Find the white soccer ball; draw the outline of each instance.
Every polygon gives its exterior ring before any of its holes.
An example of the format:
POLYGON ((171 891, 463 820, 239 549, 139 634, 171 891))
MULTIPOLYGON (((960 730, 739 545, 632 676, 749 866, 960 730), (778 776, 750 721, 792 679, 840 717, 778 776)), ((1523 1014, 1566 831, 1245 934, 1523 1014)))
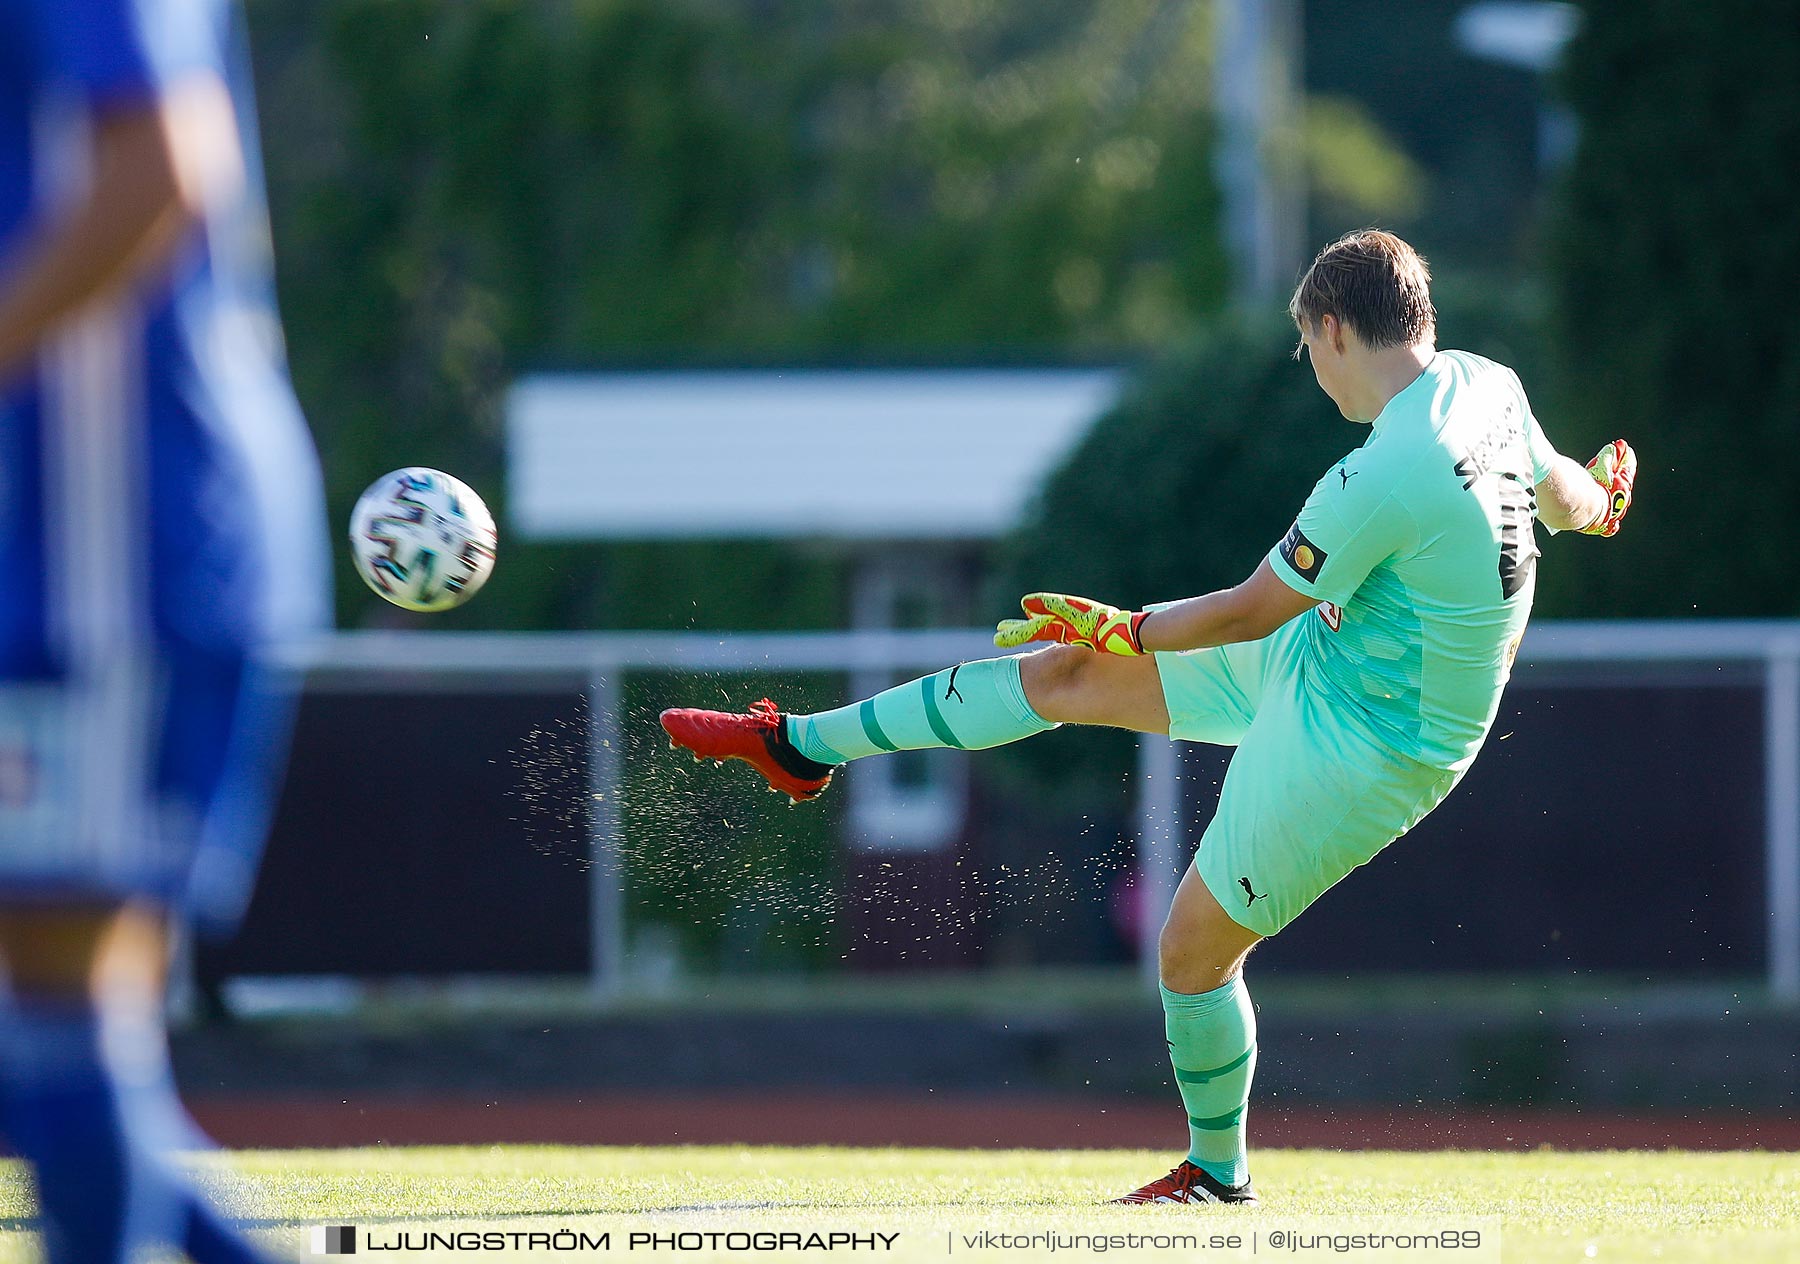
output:
POLYGON ((495 559, 497 535, 492 516, 479 496, 462 482, 442 472, 424 467, 409 467, 392 472, 373 483, 360 497, 351 516, 349 536, 356 570, 373 591, 394 604, 413 611, 436 612, 454 608, 472 597, 490 577, 495 559))

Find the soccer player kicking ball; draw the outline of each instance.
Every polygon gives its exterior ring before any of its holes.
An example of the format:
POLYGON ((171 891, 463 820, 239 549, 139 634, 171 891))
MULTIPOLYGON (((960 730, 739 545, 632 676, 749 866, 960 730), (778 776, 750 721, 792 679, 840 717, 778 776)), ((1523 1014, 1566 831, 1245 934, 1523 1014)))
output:
POLYGON ((1124 1203, 1254 1203, 1245 1148, 1245 1115, 1256 1057, 1254 1012, 1241 973, 1248 952, 1432 810, 1459 781, 1485 740, 1530 611, 1537 554, 1533 524, 1612 536, 1630 505, 1636 457, 1622 440, 1605 447, 1585 469, 1549 445, 1512 370, 1471 353, 1437 350, 1427 265, 1405 241, 1382 231, 1358 231, 1324 248, 1307 271, 1288 305, 1320 386, 1348 420, 1372 427, 1367 439, 1320 479, 1287 534, 1239 586, 1134 612, 1078 597, 1036 592, 1023 600, 1026 617, 1000 623, 997 646, 1057 641, 1059 649, 964 664, 834 711, 789 717, 766 699, 745 715, 670 709, 661 719, 673 742, 703 757, 744 760, 796 800, 817 796, 837 765, 872 754, 925 747, 989 748, 1067 723, 1107 725, 1236 747, 1215 815, 1177 891, 1160 939, 1160 974, 1167 1038, 1190 1129, 1189 1156, 1167 1175, 1117 1200, 1124 1203))

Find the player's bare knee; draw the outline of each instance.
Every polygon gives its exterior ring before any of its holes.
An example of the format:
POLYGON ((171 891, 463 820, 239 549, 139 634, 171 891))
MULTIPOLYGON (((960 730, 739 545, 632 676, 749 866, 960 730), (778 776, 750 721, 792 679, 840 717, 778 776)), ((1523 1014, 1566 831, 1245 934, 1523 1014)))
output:
POLYGON ((1195 994, 1210 991, 1224 984, 1240 970, 1256 939, 1252 936, 1248 946, 1244 941, 1248 933, 1236 928, 1221 934, 1222 928, 1210 927, 1200 920, 1177 916, 1173 910, 1158 936, 1159 979, 1172 993, 1195 994))
POLYGON ((1171 991, 1181 993, 1196 993, 1208 990, 1215 985, 1208 981, 1218 972, 1206 968, 1193 935, 1177 929, 1170 923, 1165 923, 1159 938, 1158 964, 1160 982, 1171 991))

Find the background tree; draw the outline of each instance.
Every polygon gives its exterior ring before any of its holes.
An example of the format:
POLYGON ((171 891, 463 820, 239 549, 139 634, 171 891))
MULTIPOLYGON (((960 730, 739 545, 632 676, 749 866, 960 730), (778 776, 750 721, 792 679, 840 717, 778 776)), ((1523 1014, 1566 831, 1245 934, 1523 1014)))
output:
MULTIPOLYGON (((1038 0, 975 5, 926 0, 729 3, 707 0, 251 0, 282 294, 297 384, 323 448, 335 519, 371 478, 402 463, 440 464, 501 502, 503 388, 519 372, 544 364, 1136 358, 1159 351, 1221 306, 1227 283, 1212 170, 1209 8, 1163 0, 1038 0)), ((482 600, 432 626, 835 626, 844 620, 833 563, 764 544, 532 547, 513 540, 482 600), (718 575, 754 576, 782 601, 751 600, 718 575)), ((1378 214, 1417 197, 1417 173, 1357 110, 1329 101, 1315 111, 1314 169, 1345 213, 1378 214)), ((342 622, 405 619, 366 594, 344 567, 339 584, 342 622)))
MULTIPOLYGON (((888 0, 845 6, 620 0, 518 5, 489 0, 263 0, 253 5, 284 305, 298 386, 324 449, 334 508, 341 511, 370 478, 400 463, 441 463, 499 499, 501 391, 531 364, 1108 354, 1154 346, 1219 301, 1224 282, 1209 164, 1206 11, 1139 0, 965 6, 888 0)), ((612 551, 619 574, 606 575, 593 551, 512 545, 490 589, 455 622, 559 626, 691 619, 688 602, 611 600, 648 574, 697 592, 714 563, 687 546, 612 551)), ((794 622, 832 625, 840 615, 788 561, 763 559, 795 594, 794 622)), ((339 586, 350 623, 378 610, 345 575, 339 586)), ((716 603, 704 613, 729 625, 755 621, 757 607, 716 603)))
POLYGON ((1561 431, 1569 450, 1585 456, 1616 433, 1629 436, 1641 455, 1641 504, 1611 549, 1579 557, 1548 594, 1556 610, 1663 616, 1793 615, 1800 595, 1800 574, 1789 560, 1800 517, 1784 487, 1800 459, 1800 344, 1793 335, 1794 295, 1800 280, 1800 236, 1793 211, 1800 198, 1800 4, 1792 0, 1728 0, 1702 8, 1676 0, 1647 0, 1639 5, 1595 4, 1566 55, 1563 88, 1581 120, 1582 134, 1552 225, 1561 431))

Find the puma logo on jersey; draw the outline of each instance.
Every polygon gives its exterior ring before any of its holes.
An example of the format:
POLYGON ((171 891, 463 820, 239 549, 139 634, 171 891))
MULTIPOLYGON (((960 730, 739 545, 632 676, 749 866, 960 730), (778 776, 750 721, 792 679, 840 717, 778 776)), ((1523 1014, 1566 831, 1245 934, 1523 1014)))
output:
POLYGON ((1238 879, 1239 883, 1245 891, 1248 897, 1246 907, 1253 905, 1259 899, 1267 899, 1267 893, 1255 893, 1249 878, 1245 876, 1238 879))

